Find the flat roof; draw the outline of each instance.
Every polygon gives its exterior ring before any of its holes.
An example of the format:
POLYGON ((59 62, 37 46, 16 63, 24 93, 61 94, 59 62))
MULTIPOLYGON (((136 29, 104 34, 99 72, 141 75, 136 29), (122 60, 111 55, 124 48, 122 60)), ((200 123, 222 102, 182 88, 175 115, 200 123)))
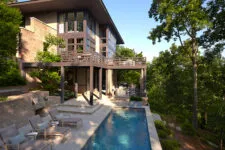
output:
POLYGON ((29 0, 31 1, 13 3, 9 4, 9 6, 19 8, 24 15, 29 14, 42 12, 59 11, 69 10, 76 9, 85 9, 89 10, 96 19, 97 20, 99 24, 105 25, 109 25, 111 29, 114 33, 117 39, 117 44, 124 44, 123 38, 121 36, 112 19, 108 11, 102 0, 29 0))

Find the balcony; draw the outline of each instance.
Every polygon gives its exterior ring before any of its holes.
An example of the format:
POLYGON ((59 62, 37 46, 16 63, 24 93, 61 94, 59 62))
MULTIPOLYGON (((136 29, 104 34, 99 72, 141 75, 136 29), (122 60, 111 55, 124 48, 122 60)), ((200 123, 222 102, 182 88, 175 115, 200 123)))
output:
POLYGON ((63 63, 71 63, 71 65, 82 66, 89 66, 93 65, 93 66, 111 69, 136 69, 145 68, 146 66, 146 59, 145 57, 141 58, 107 58, 103 56, 98 53, 94 52, 78 54, 72 51, 65 51, 61 53, 61 59, 63 63))

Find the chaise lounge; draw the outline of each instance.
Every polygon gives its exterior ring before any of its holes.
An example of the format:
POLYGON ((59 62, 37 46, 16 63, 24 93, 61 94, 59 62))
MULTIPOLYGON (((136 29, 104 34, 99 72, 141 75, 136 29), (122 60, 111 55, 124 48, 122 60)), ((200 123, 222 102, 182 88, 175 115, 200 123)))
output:
POLYGON ((49 138, 62 137, 60 138, 65 139, 66 135, 70 132, 70 128, 65 127, 51 126, 49 121, 42 121, 41 117, 38 115, 35 116, 30 118, 29 121, 31 125, 31 126, 35 132, 38 132, 38 136, 43 137, 45 138, 43 139, 49 138))
POLYGON ((77 127, 81 127, 83 123, 82 119, 81 118, 77 118, 73 117, 65 118, 59 114, 57 109, 53 109, 49 111, 49 113, 53 121, 57 121, 59 122, 59 126, 63 126, 61 127, 66 126, 77 127))
POLYGON ((33 140, 26 138, 24 134, 23 133, 19 133, 18 129, 16 128, 15 124, 14 124, 4 128, 0 129, 0 135, 2 144, 3 142, 2 148, 3 146, 3 150, 49 150, 51 149, 51 145, 46 142, 47 141, 39 140, 33 140))

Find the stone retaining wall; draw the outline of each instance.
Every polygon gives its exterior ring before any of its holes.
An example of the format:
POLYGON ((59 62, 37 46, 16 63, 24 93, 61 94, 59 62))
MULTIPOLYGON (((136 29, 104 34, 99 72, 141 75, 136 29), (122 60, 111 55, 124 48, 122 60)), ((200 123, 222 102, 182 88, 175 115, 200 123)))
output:
POLYGON ((35 93, 35 95, 37 94, 42 96, 46 96, 48 97, 48 101, 46 102, 46 106, 47 108, 51 107, 60 103, 60 97, 58 96, 49 96, 49 92, 47 91, 33 91, 28 93, 15 96, 10 96, 8 97, 9 101, 3 102, 0 103, 0 128, 5 127, 12 124, 16 124, 19 127, 21 127, 27 124, 28 124, 28 118, 33 116, 35 115, 35 111, 33 108, 31 98, 35 93))

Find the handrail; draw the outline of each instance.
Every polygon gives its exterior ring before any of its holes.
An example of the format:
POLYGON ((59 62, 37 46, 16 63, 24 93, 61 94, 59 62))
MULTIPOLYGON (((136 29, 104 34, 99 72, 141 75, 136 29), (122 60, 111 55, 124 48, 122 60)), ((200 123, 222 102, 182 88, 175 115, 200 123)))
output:
POLYGON ((144 57, 137 57, 131 58, 127 57, 121 58, 107 58, 104 56, 96 52, 90 51, 91 52, 81 53, 76 53, 73 51, 63 51, 61 54, 61 58, 62 62, 72 62, 85 64, 90 65, 95 65, 109 67, 138 67, 145 66, 146 64, 146 58, 144 57))

